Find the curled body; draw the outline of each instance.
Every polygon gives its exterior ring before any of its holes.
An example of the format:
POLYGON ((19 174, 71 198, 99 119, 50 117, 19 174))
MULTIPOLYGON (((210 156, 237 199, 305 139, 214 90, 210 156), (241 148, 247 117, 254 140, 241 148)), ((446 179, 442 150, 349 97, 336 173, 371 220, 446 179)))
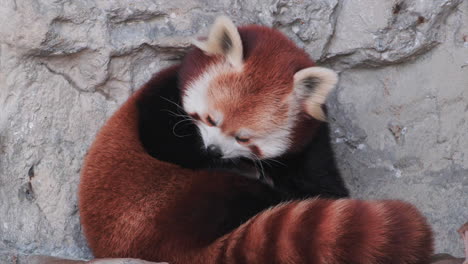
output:
MULTIPOLYGON (((336 74, 329 70, 316 67, 307 55, 277 31, 259 26, 236 27, 225 18, 217 20, 208 38, 197 45, 180 64, 161 71, 133 95, 107 122, 98 134, 86 157, 82 172, 79 193, 80 217, 88 243, 96 257, 127 257, 174 263, 360 263, 427 263, 432 251, 432 233, 423 216, 412 205, 399 201, 363 201, 347 199, 330 200, 317 198, 285 200, 284 192, 258 181, 229 172, 209 169, 212 159, 232 159, 255 158, 262 160, 298 155, 307 146, 313 144, 324 118, 323 105, 327 94, 337 82, 336 74), (175 107, 191 118, 183 131, 188 133, 185 137, 173 132, 178 114, 175 107), (260 51, 274 39, 277 46, 274 51, 285 56, 274 56, 260 51), (274 70, 265 67, 264 62, 279 63, 285 67, 274 70), (205 98, 197 98, 193 89, 205 89, 205 98), (262 79, 254 78, 262 73, 271 73, 262 79), (214 75, 222 78, 204 76, 222 68, 214 75), (227 94, 234 100, 226 101, 227 94), (240 100, 239 96, 251 99, 240 100), (201 103, 190 103, 204 99, 201 103), (236 88, 240 91, 229 92, 236 88)), ((331 196, 347 196, 347 191, 340 186, 336 191, 330 191, 331 196)), ((330 166, 329 159, 324 159, 323 164, 330 166)), ((320 178, 316 182, 327 182, 320 178)))

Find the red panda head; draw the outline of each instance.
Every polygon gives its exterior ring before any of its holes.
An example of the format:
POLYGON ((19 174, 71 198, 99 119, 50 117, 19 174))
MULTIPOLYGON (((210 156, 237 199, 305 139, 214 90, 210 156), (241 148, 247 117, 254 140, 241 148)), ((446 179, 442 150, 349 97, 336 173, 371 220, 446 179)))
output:
POLYGON ((316 66, 306 53, 278 31, 270 28, 252 25, 238 28, 227 17, 220 17, 214 23, 207 38, 195 41, 196 48, 185 57, 179 76, 182 93, 182 107, 194 119, 207 150, 216 157, 229 159, 242 157, 264 159, 278 157, 299 147, 312 138, 319 123, 326 119, 322 107, 328 94, 334 87, 338 79, 336 73, 332 70, 316 66))

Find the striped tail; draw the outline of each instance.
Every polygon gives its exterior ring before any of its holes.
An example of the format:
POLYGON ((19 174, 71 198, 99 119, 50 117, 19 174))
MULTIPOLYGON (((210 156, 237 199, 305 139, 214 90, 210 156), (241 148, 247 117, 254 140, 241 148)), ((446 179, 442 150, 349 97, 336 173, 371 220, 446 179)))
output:
POLYGON ((413 205, 399 201, 389 200, 385 201, 337 200, 310 199, 285 203, 260 213, 235 230, 219 239, 206 250, 203 255, 204 263, 298 263, 325 264, 369 264, 382 263, 401 264, 427 264, 433 251, 432 232, 425 219, 413 205))

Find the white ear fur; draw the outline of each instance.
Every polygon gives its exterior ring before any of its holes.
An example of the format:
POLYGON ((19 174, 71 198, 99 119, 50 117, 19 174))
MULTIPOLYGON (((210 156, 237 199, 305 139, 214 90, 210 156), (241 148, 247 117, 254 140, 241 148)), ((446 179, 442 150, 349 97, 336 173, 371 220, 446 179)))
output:
POLYGON ((322 105, 324 104, 328 94, 333 90, 338 81, 338 77, 337 73, 330 69, 314 66, 298 71, 294 76, 294 90, 304 99, 305 110, 309 115, 319 120, 323 121, 327 120, 322 109, 322 105))
POLYGON ((243 57, 243 50, 241 38, 236 26, 234 24, 228 17, 224 16, 219 16, 215 21, 211 29, 207 40, 205 41, 194 40, 193 43, 194 45, 202 50, 208 55, 222 55, 226 57, 230 63, 236 66, 241 66, 243 57))

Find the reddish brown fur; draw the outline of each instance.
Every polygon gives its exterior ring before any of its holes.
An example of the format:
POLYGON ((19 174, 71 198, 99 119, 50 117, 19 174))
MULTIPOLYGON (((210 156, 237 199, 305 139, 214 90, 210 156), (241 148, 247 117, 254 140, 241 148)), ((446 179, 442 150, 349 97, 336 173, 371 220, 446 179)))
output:
MULTIPOLYGON (((133 257, 156 261, 167 261, 171 263, 419 263, 425 263, 432 252, 431 232, 424 219, 415 208, 403 202, 393 201, 368 202, 353 200, 311 200, 290 202, 262 212, 230 233, 212 241, 201 238, 186 237, 194 229, 208 230, 210 226, 208 215, 206 221, 180 224, 179 220, 193 208, 199 208, 205 195, 214 192, 222 194, 235 187, 231 185, 243 177, 215 172, 189 170, 154 159, 145 152, 139 140, 138 133, 136 102, 144 87, 121 107, 101 130, 89 152, 83 169, 80 188, 80 210, 83 227, 90 246, 97 257, 133 257)), ((159 74, 159 79, 170 73, 172 69, 159 74)))
POLYGON ((196 113, 189 113, 189 116, 195 120, 201 121, 199 120, 201 120, 198 114, 196 113))
MULTIPOLYGON (((431 231, 425 220, 414 207, 399 201, 383 201, 369 202, 354 200, 309 200, 284 203, 261 212, 227 234, 213 234, 213 226, 224 209, 224 197, 234 197, 238 191, 247 188, 260 193, 268 187, 236 175, 219 172, 187 169, 155 159, 146 152, 139 139, 137 102, 146 91, 178 73, 183 84, 216 59, 205 57, 196 60, 189 56, 183 68, 173 67, 161 72, 126 102, 110 119, 98 134, 86 158, 82 173, 79 195, 80 215, 86 237, 95 257, 130 257, 173 263, 351 263, 406 263, 425 264, 432 252, 431 231)), ((281 78, 311 64, 307 57, 281 56, 272 62, 272 76, 264 79, 281 78)), ((245 57, 266 55, 259 50, 269 51, 273 46, 265 46, 258 50, 249 46, 267 29, 254 27, 258 34, 240 29, 245 47, 245 57)), ((226 207, 230 211, 238 208, 226 207)), ((277 89, 283 93, 286 88, 277 89)), ((285 83, 277 87, 287 87, 285 83)))
POLYGON ((240 27, 239 31, 244 42, 246 54, 241 72, 225 74, 217 77, 209 89, 209 97, 212 107, 221 111, 224 117, 221 129, 227 134, 232 133, 242 128, 247 128, 261 135, 267 133, 277 126, 284 126, 288 116, 288 110, 290 106, 286 100, 293 90, 293 76, 300 69, 313 66, 313 62, 305 52, 295 46, 292 42, 277 31, 269 28, 254 26, 240 27), (255 36, 250 35, 252 31, 256 32, 255 36))
POLYGON ((307 145, 314 137, 316 132, 321 124, 321 123, 304 113, 301 113, 299 117, 297 122, 293 128, 293 132, 291 140, 295 144, 292 144, 288 152, 292 153, 300 151, 302 147, 307 145))
POLYGON ((283 204, 256 216, 233 232, 217 240, 223 245, 219 248, 209 248, 210 254, 216 256, 216 263, 357 263, 361 264, 384 263, 428 263, 432 250, 432 244, 431 231, 424 219, 415 208, 408 204, 400 201, 382 201, 370 202, 355 200, 326 200, 314 199, 283 204))
POLYGON ((261 150, 255 145, 250 145, 249 147, 252 152, 253 153, 257 156, 260 157, 264 154, 261 153, 261 150))

